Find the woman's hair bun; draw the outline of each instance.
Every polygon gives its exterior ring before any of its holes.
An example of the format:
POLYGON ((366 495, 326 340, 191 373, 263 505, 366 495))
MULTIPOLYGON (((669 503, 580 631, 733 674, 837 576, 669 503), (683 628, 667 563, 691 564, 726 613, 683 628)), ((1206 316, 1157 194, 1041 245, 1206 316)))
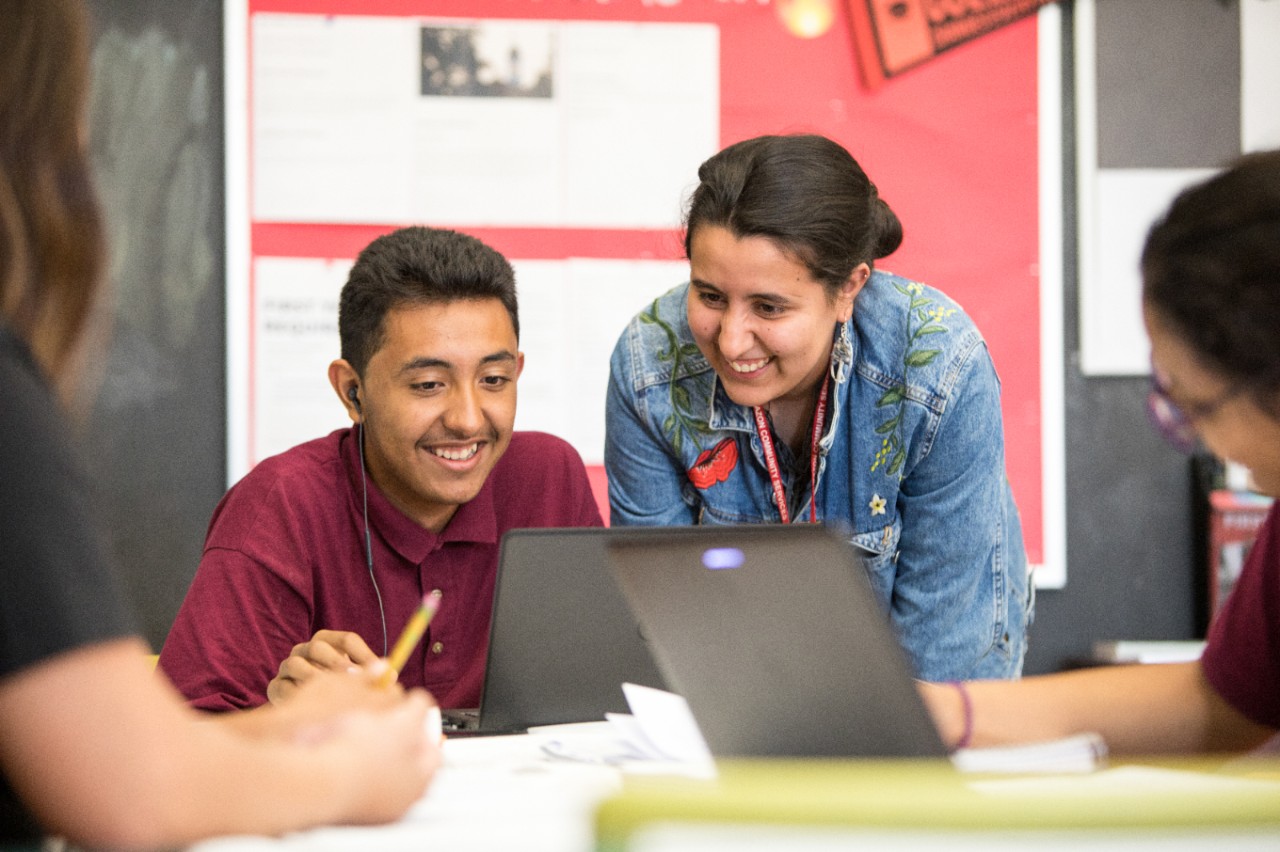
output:
POLYGON ((872 223, 873 240, 870 255, 875 259, 880 259, 896 251, 901 245, 903 238, 903 231, 901 223, 896 215, 883 199, 879 198, 873 187, 872 194, 870 216, 872 223))

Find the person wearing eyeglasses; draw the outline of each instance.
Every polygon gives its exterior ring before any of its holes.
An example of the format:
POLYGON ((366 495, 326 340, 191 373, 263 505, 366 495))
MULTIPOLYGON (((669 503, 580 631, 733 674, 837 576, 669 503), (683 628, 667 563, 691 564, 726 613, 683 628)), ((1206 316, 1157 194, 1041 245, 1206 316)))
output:
MULTIPOLYGON (((1258 492, 1280 497, 1280 154, 1280 150, 1247 155, 1218 176, 1184 191, 1148 235, 1142 258, 1144 318, 1151 344, 1152 388, 1147 404, 1155 426, 1177 446, 1187 451, 1201 444, 1216 455, 1247 467, 1258 492)), ((956 747, 983 746, 1058 738, 1084 732, 1100 733, 1112 752, 1145 754, 1242 751, 1262 746, 1280 730, 1280 504, 1276 502, 1261 529, 1235 588, 1210 626, 1204 654, 1195 662, 1110 667, 1028 678, 1016 683, 989 681, 919 686, 945 741, 956 747)))

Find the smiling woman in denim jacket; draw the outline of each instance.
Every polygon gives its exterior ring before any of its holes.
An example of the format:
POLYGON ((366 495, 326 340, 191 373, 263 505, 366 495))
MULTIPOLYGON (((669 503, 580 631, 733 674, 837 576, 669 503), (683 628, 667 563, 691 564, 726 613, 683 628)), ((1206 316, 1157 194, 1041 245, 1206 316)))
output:
POLYGON ((655 300, 630 322, 613 351, 607 402, 606 464, 614 525, 661 525, 822 522, 847 530, 919 676, 931 680, 1017 676, 1022 669, 1030 596, 1020 522, 1006 476, 998 378, 981 334, 960 307, 939 291, 872 267, 901 244, 902 226, 846 149, 819 135, 757 137, 728 147, 702 164, 686 217, 685 244, 691 280, 655 300))

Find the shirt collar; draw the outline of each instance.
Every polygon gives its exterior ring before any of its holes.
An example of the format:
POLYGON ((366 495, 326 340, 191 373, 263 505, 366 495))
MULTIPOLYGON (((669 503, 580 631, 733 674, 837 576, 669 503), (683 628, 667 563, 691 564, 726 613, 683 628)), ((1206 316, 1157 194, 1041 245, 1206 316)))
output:
MULTIPOLYGON (((465 542, 493 544, 498 540, 492 488, 494 476, 492 472, 476 497, 459 507, 440 534, 428 530, 406 515, 389 500, 372 479, 368 479, 368 520, 371 533, 375 534, 407 561, 418 565, 433 551, 450 542, 465 542)), ((351 487, 351 503, 358 517, 363 518, 364 474, 359 453, 359 431, 349 428, 340 440, 340 453, 351 487)))
POLYGON ((723 430, 753 432, 755 427, 750 408, 733 402, 725 391, 718 376, 712 370, 713 393, 709 395, 707 421, 713 431, 723 430))

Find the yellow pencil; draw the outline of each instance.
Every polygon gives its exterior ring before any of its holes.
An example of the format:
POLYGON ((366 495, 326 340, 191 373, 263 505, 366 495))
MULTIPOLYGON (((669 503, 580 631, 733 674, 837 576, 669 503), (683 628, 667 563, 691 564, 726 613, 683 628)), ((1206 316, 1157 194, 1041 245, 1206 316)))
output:
POLYGON ((379 686, 386 687, 390 686, 404 666, 413 650, 421 639, 439 606, 441 595, 440 590, 435 590, 423 596, 421 605, 414 613, 397 640, 388 658, 389 668, 379 679, 379 686))

